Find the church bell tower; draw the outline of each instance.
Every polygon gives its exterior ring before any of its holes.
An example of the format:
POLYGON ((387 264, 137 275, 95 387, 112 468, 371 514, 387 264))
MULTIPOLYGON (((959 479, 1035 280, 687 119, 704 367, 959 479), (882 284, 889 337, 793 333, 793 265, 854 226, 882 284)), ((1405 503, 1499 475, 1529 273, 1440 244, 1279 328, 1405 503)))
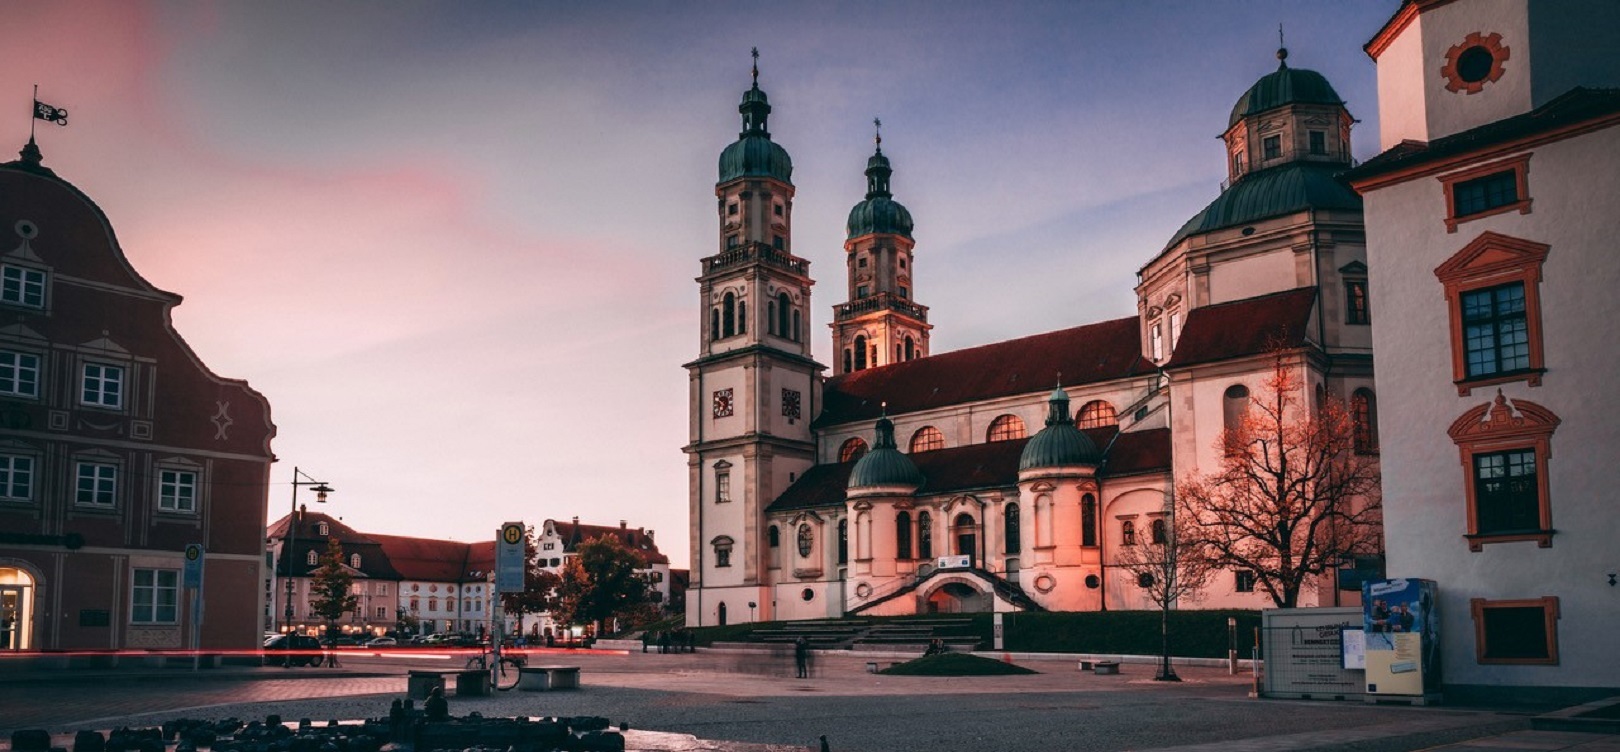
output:
POLYGON ((690 381, 689 494, 691 529, 691 584, 687 599, 687 625, 702 626, 775 618, 768 579, 764 508, 815 462, 815 444, 809 428, 820 401, 816 383, 823 367, 812 359, 807 335, 811 285, 809 262, 792 254, 791 221, 794 195, 789 154, 772 140, 766 124, 772 107, 758 84, 757 49, 752 84, 739 105, 743 131, 720 155, 716 188, 718 228, 716 253, 701 260, 698 359, 686 364, 690 381))
POLYGON ((881 133, 875 135, 876 148, 865 171, 868 189, 864 200, 852 208, 847 223, 846 259, 849 301, 834 306, 833 338, 835 375, 926 357, 931 326, 927 321, 927 307, 914 302, 912 217, 906 207, 893 199, 890 191, 891 163, 881 150, 881 133))

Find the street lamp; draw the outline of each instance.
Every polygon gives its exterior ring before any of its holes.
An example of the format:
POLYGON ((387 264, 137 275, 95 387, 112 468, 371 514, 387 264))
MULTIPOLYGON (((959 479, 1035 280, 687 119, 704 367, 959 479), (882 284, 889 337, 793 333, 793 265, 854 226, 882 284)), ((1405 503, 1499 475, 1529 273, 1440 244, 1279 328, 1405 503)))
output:
POLYGON ((294 617, 294 575, 293 568, 297 562, 293 555, 296 542, 295 527, 300 516, 297 501, 298 490, 300 486, 312 486, 317 495, 316 499, 317 503, 325 503, 327 495, 335 490, 324 483, 315 479, 295 467, 292 488, 291 506, 283 549, 283 559, 286 564, 286 596, 283 613, 282 631, 290 630, 294 617))

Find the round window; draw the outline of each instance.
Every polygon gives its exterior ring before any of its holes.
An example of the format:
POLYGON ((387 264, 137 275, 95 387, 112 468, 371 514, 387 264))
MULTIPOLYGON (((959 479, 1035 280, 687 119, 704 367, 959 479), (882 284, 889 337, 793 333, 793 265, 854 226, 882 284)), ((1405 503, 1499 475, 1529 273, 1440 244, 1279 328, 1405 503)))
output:
POLYGON ((1138 581, 1139 586, 1143 588, 1149 588, 1154 585, 1155 579, 1151 573, 1144 573, 1139 574, 1138 581))
POLYGON ((1084 581, 1086 586, 1091 589, 1096 589, 1100 587, 1100 579, 1097 575, 1093 574, 1091 575, 1087 575, 1084 581))
POLYGON ((1445 63, 1440 72, 1446 80, 1447 91, 1471 94, 1479 93, 1487 84, 1497 81, 1504 73, 1504 63, 1510 59, 1511 50, 1502 43, 1502 37, 1499 33, 1484 34, 1476 32, 1469 34, 1459 43, 1451 47, 1446 53, 1445 63))
POLYGON ((804 588, 801 593, 802 600, 808 602, 813 600, 815 595, 814 590, 810 588, 804 588))
POLYGON ((1463 82, 1472 83, 1482 81, 1489 76, 1494 63, 1494 58, 1490 51, 1483 46, 1475 45, 1464 50, 1457 56, 1457 75, 1463 82))

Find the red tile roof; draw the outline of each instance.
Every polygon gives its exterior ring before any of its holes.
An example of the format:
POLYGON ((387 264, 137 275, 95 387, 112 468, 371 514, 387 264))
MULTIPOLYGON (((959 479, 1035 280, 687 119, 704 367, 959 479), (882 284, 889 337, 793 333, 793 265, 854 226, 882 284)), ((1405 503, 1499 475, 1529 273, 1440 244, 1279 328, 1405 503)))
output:
POLYGON ((669 558, 659 551, 652 535, 647 534, 644 528, 630 528, 622 526, 607 526, 584 524, 552 520, 553 527, 564 542, 565 552, 573 553, 578 544, 606 536, 618 539, 625 547, 640 554, 648 566, 655 564, 669 564, 669 558))
POLYGON ((896 415, 1018 394, 1049 391, 1060 379, 1065 386, 1112 380, 1153 371, 1153 365, 1141 356, 1137 317, 1128 317, 929 356, 922 359, 839 375, 825 382, 823 410, 813 425, 817 427, 878 418, 881 404, 886 401, 888 414, 896 415))
POLYGON ((1260 354, 1279 347, 1286 349, 1304 346, 1308 332, 1309 321, 1316 299, 1316 287, 1306 287, 1232 302, 1195 308, 1189 314, 1167 368, 1176 368, 1214 361, 1260 354))
POLYGON ((445 582, 461 581, 467 572, 468 551, 471 544, 454 541, 387 535, 373 535, 389 559, 400 573, 402 579, 445 582))
MULTIPOLYGON (((924 475, 925 482, 918 492, 920 497, 993 488, 1011 488, 1017 484, 1019 459, 1028 438, 1008 441, 975 444, 908 455, 924 475)), ((1086 434, 1107 453, 1099 475, 1107 477, 1170 469, 1170 429, 1156 429, 1119 433, 1115 427, 1085 429, 1086 434)), ((813 466, 768 507, 769 513, 842 505, 854 461, 813 466)))

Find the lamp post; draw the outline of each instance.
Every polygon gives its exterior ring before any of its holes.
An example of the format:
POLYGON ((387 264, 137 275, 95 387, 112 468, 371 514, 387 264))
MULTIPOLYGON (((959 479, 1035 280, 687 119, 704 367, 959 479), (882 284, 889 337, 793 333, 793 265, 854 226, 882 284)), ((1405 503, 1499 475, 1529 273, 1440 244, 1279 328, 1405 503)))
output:
POLYGON ((312 486, 317 495, 316 499, 317 503, 325 503, 327 495, 334 490, 324 482, 316 480, 295 466, 292 484, 291 506, 283 549, 283 558, 286 564, 286 592, 281 629, 285 632, 290 629, 294 618, 294 567, 296 563, 294 552, 296 541, 295 529, 300 516, 298 510, 297 498, 299 486, 312 486))

